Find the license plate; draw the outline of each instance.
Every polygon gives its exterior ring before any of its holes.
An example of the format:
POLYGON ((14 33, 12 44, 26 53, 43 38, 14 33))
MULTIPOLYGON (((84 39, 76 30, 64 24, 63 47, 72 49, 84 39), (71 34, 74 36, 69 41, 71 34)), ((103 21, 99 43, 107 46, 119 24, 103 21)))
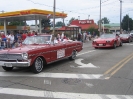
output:
POLYGON ((5 66, 8 67, 12 67, 12 64, 10 63, 5 63, 5 66))
POLYGON ((99 44, 99 46, 103 46, 103 44, 99 44))

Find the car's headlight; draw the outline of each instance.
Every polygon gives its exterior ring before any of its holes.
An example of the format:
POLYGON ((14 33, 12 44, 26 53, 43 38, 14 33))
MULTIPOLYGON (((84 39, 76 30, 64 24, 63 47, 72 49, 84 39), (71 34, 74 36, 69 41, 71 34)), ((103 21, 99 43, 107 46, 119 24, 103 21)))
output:
POLYGON ((22 58, 24 59, 28 59, 28 54, 26 53, 22 53, 22 58))

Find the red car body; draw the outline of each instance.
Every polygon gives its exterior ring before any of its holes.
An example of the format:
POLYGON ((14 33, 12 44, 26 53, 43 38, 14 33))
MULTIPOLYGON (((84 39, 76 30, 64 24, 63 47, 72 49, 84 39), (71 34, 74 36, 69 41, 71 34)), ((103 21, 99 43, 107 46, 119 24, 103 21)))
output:
POLYGON ((131 35, 127 34, 120 34, 120 35, 122 42, 128 42, 129 43, 133 41, 133 39, 131 35))
POLYGON ((104 48, 111 47, 116 48, 118 46, 122 46, 122 42, 119 36, 120 35, 112 34, 103 34, 98 38, 93 40, 92 45, 94 48, 104 48))
POLYGON ((51 35, 41 35, 37 36, 27 37, 24 41, 22 45, 22 46, 16 48, 10 49, 1 50, 0 53, 0 66, 2 66, 4 70, 8 71, 13 69, 13 67, 30 67, 31 69, 34 73, 38 73, 42 71, 44 65, 45 66, 47 64, 64 59, 64 58, 75 59, 77 52, 80 52, 82 49, 82 43, 78 41, 67 40, 62 42, 57 42, 57 40, 55 44, 54 40, 52 41, 53 36, 51 35), (45 38, 49 38, 47 40, 46 42, 45 38), (39 42, 41 43, 38 43, 39 42))

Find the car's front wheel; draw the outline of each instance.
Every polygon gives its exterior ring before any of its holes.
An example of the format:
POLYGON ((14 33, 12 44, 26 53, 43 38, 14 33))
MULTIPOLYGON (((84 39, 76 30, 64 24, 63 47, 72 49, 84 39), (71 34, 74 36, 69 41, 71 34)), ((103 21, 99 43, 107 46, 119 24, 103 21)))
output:
POLYGON ((77 52, 78 51, 73 51, 71 56, 69 58, 70 60, 74 60, 76 58, 77 52))
POLYGON ((3 66, 2 67, 5 71, 9 71, 13 70, 13 67, 9 67, 3 66))
POLYGON ((123 44, 121 40, 120 45, 121 47, 123 44))
POLYGON ((129 39, 128 42, 129 43, 132 41, 129 39))
POLYGON ((116 42, 114 42, 113 47, 115 50, 116 46, 116 42))
POLYGON ((43 69, 44 62, 42 58, 41 57, 37 57, 34 62, 32 66, 31 67, 32 72, 36 73, 40 73, 43 69))

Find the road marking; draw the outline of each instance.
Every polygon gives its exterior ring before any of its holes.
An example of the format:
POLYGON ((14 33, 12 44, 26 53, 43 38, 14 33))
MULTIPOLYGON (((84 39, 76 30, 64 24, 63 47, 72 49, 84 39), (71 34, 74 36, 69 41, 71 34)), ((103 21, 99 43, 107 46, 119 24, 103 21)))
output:
POLYGON ((85 83, 86 85, 87 86, 91 88, 94 86, 93 84, 89 83, 85 83))
POLYGON ((101 77, 104 75, 100 74, 80 74, 66 73, 45 73, 35 74, 17 73, 18 74, 11 72, 0 72, 0 76, 7 77, 13 76, 14 77, 36 77, 51 78, 69 78, 84 79, 105 79, 101 77))
POLYGON ((54 92, 50 91, 38 90, 33 90, 23 89, 7 88, 1 88, 0 90, 0 94, 15 95, 19 96, 17 95, 23 96, 34 97, 49 98, 53 98, 57 99, 55 98, 64 99, 106 99, 104 98, 109 99, 133 99, 133 95, 112 95, 96 94, 92 94, 78 93, 62 92, 54 92))
POLYGON ((115 65, 105 72, 104 75, 109 75, 109 77, 104 78, 106 79, 110 79, 111 76, 115 74, 119 69, 120 71, 120 67, 121 68, 128 62, 133 58, 133 53, 129 55, 123 59, 115 65))
POLYGON ((128 62, 133 58, 133 56, 131 57, 127 60, 121 65, 111 73, 111 77, 113 75, 119 70, 128 62))
POLYGON ((51 85, 51 81, 49 80, 44 80, 44 84, 51 85))
POLYGON ((122 44, 125 45, 133 45, 133 44, 127 43, 122 44))
POLYGON ((85 64, 81 62, 83 59, 77 59, 76 58, 75 63, 81 66, 72 66, 70 67, 77 68, 100 68, 96 66, 95 66, 91 63, 85 64))
POLYGON ((97 50, 93 50, 89 51, 82 53, 77 54, 77 56, 84 55, 82 54, 90 53, 95 51, 97 50))

